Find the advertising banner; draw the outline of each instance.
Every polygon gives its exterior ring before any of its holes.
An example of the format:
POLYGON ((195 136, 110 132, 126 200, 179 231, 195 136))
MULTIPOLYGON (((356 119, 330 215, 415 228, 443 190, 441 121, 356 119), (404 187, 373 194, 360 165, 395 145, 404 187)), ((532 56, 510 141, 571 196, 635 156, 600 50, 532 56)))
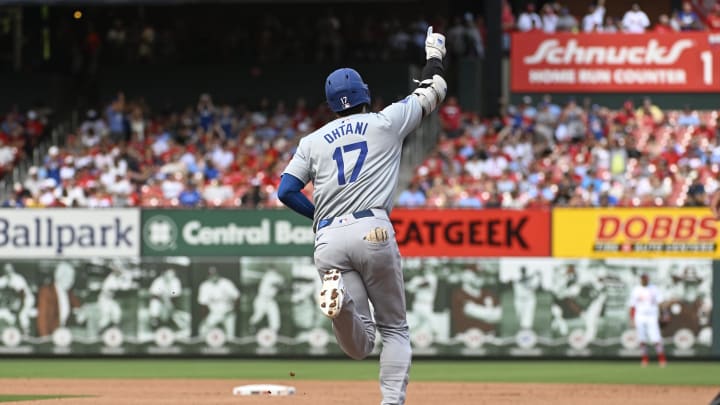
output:
POLYGON ((221 259, 165 257, 144 259, 33 260, 4 261, 0 265, 0 354, 103 355, 176 355, 193 354, 213 356, 233 353, 264 356, 297 354, 315 356, 341 353, 332 333, 331 323, 317 308, 315 296, 321 287, 317 271, 309 257, 221 259))
POLYGON ((670 310, 669 321, 660 330, 668 354, 675 356, 706 356, 711 353, 712 339, 711 315, 712 305, 712 262, 708 260, 564 260, 544 258, 507 258, 503 259, 407 259, 405 265, 408 316, 414 355, 484 356, 637 357, 641 354, 637 333, 629 318, 630 293, 640 282, 640 275, 646 273, 661 293, 663 306, 670 310))
POLYGON ((543 210, 525 210, 521 211, 493 209, 477 210, 471 209, 443 210, 421 209, 398 209, 393 211, 391 217, 396 233, 396 237, 402 256, 413 257, 489 257, 512 256, 550 256, 550 212, 543 210))
POLYGON ((511 91, 518 92, 716 92, 720 89, 720 35, 716 33, 698 32, 694 33, 648 34, 545 34, 535 32, 513 34, 511 53, 511 91))
POLYGON ((111 209, 42 209, 34 210, 0 209, 0 258, 87 258, 99 256, 112 257, 137 257, 140 252, 140 211, 135 209, 111 209))
POLYGON ((715 258, 720 257, 719 242, 719 235, 716 221, 707 208, 641 208, 614 208, 610 209, 558 208, 553 210, 552 257, 598 258, 621 257, 700 257, 715 258))
POLYGON ((314 236, 311 221, 289 210, 219 210, 142 210, 142 256, 186 255, 194 257, 201 256, 233 257, 242 256, 308 256, 312 254, 314 236))
MULTIPOLYGON (((237 259, 166 257, 145 259, 17 260, 0 262, 0 354, 27 355, 190 355, 223 356, 230 354, 261 356, 290 355, 313 356, 342 355, 332 332, 331 322, 318 310, 315 297, 320 287, 317 272, 310 257, 246 257, 237 259)), ((406 258, 403 262, 409 323, 414 356, 588 356, 631 357, 640 355, 637 333, 629 320, 629 296, 644 273, 659 290, 670 317, 660 333, 671 356, 703 357, 710 354, 712 338, 712 261, 705 259, 658 260, 638 259, 587 260, 538 258, 406 258)), ((378 336, 374 353, 378 353, 382 342, 378 336)))
POLYGON ((2 305, 0 320, 0 353, 14 354, 21 353, 56 354, 90 353, 112 355, 121 355, 134 352, 129 346, 137 342, 139 259, 111 259, 95 258, 82 260, 16 260, 3 262, 0 277, 0 296, 9 306, 2 305))
MULTIPOLYGON (((147 256, 160 256, 180 253, 191 256, 312 256, 314 237, 311 223, 303 217, 288 210, 142 210, 142 255, 147 256)), ((529 211, 495 210, 462 210, 395 209, 391 216, 401 253, 406 256, 550 256, 550 212, 545 210, 529 211)))

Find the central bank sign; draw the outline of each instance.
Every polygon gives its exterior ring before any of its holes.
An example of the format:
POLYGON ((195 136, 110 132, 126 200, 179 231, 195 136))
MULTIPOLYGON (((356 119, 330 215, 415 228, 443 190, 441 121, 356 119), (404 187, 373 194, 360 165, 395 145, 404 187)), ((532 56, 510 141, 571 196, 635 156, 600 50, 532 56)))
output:
POLYGON ((126 257, 137 257, 140 252, 140 211, 135 209, 0 209, 0 258, 35 258, 39 259, 54 258, 126 257))
POLYGON ((174 255, 191 256, 303 256, 312 255, 314 236, 310 222, 304 218, 286 210, 145 210, 142 214, 142 254, 146 256, 170 256, 174 255))

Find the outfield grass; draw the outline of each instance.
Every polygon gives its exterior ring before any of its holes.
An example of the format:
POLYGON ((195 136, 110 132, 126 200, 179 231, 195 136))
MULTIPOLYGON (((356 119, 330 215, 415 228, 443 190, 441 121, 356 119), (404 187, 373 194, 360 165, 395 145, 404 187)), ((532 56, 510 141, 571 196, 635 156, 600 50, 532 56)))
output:
MULTIPOLYGON (((124 359, 94 360, 38 359, 17 360, 13 359, 0 359, 0 378, 195 378, 289 380, 293 379, 336 380, 377 380, 378 366, 377 360, 354 361, 350 360, 181 360, 130 360, 124 359), (295 377, 290 377, 290 371, 295 372, 295 377)), ((637 362, 563 361, 533 361, 529 362, 513 361, 428 361, 416 360, 411 371, 411 381, 506 382, 649 384, 692 385, 720 385, 720 363, 671 362, 667 368, 661 369, 654 365, 642 370, 637 362)))

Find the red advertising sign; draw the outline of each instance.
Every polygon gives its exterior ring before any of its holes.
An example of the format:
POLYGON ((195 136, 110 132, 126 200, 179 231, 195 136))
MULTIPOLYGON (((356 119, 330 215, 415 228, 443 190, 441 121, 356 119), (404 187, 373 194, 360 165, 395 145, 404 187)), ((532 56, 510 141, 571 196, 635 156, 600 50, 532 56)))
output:
POLYGON ((514 33, 511 49, 511 91, 516 92, 720 92, 720 34, 707 32, 666 34, 551 34, 533 33, 514 33))
POLYGON ((409 257, 453 257, 550 256, 550 212, 545 210, 528 210, 520 211, 491 209, 485 210, 464 209, 450 210, 415 209, 394 209, 391 216, 400 250, 403 255, 409 257))

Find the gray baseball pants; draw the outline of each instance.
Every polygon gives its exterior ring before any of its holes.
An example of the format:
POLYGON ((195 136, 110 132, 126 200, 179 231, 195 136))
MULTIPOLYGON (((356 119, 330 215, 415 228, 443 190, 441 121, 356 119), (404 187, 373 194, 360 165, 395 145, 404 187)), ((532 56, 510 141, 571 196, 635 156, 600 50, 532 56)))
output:
POLYGON ((405 293, 400 254, 392 226, 384 210, 373 209, 375 216, 356 219, 351 214, 335 218, 331 224, 317 231, 315 244, 314 259, 320 275, 331 269, 338 269, 342 273, 345 290, 345 296, 341 312, 333 321, 333 328, 338 344, 347 355, 354 359, 363 359, 373 351, 377 327, 382 338, 382 349, 380 357, 380 386, 382 397, 381 405, 403 405, 405 400, 411 362, 411 348, 406 313, 405 293), (390 236, 385 242, 370 242, 363 238, 377 227, 385 228, 390 236), (372 318, 368 298, 374 307, 375 323, 372 318))

